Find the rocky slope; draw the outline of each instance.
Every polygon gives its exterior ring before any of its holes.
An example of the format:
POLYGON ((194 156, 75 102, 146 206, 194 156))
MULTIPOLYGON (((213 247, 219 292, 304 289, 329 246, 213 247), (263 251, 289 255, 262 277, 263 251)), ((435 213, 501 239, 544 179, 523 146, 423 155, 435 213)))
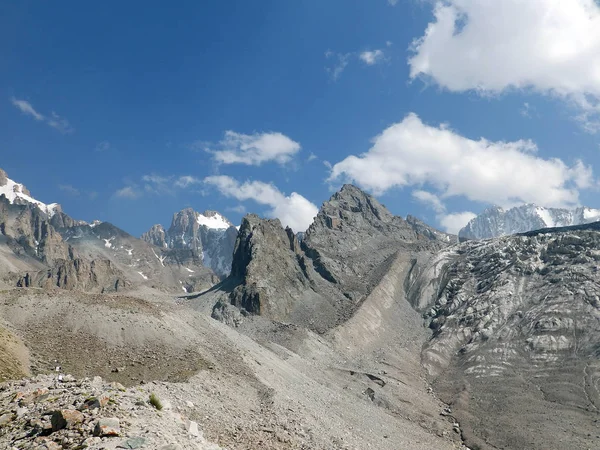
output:
POLYGON ((215 211, 206 211, 202 214, 188 208, 174 214, 171 225, 167 231, 160 225, 155 225, 147 232, 142 235, 142 239, 161 248, 172 250, 174 254, 182 255, 191 254, 202 260, 204 265, 210 268, 218 275, 223 278, 230 274, 233 250, 238 230, 224 217, 215 211))
POLYGON ((72 375, 57 374, 53 376, 39 375, 32 379, 0 385, 0 441, 14 444, 13 448, 58 450, 66 448, 119 449, 151 448, 162 450, 190 449, 199 450, 220 450, 218 445, 207 442, 197 424, 186 416, 194 404, 180 400, 175 407, 165 398, 161 399, 148 387, 128 390, 119 383, 107 383, 99 377, 76 380, 72 375), (150 402, 151 395, 154 400, 154 404, 150 402))
POLYGON ((570 226, 595 222, 600 220, 600 210, 583 207, 572 209, 548 208, 536 206, 535 204, 528 204, 506 210, 497 206, 486 209, 483 213, 473 219, 458 233, 461 240, 470 239, 485 239, 546 228, 570 226))
POLYGON ((600 225, 595 223, 578 227, 544 230, 482 242, 470 241, 439 253, 424 264, 416 263, 408 280, 409 298, 415 307, 422 311, 434 334, 424 349, 423 363, 435 380, 438 392, 453 408, 455 417, 460 421, 467 446, 483 449, 509 448, 530 449, 595 448, 600 445, 597 423, 600 404, 598 350, 600 338, 600 279, 597 274, 600 257, 600 225))

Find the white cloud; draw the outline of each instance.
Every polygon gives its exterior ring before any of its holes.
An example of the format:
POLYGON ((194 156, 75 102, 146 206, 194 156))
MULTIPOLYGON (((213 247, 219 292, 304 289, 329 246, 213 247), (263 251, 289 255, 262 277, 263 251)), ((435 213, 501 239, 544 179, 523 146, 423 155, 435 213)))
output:
POLYGON ((344 53, 346 54, 338 53, 334 53, 329 50, 325 53, 326 59, 333 59, 333 65, 325 68, 328 74, 329 74, 333 81, 337 81, 349 63, 352 53, 344 53))
POLYGON ((54 112, 51 112, 50 116, 46 116, 36 111, 30 103, 24 100, 20 100, 13 97, 11 99, 11 103, 23 113, 32 117, 38 121, 42 121, 64 134, 70 133, 74 131, 73 127, 70 124, 65 118, 63 118, 54 112))
POLYGON ((294 191, 290 196, 286 196, 282 193, 273 185, 258 181, 248 181, 241 183, 233 178, 228 176, 210 176, 205 178, 204 182, 217 188, 225 196, 234 198, 241 201, 252 200, 260 204, 266 205, 271 208, 267 213, 268 216, 279 219, 284 226, 289 226, 296 232, 305 231, 312 222, 318 212, 318 208, 308 200, 294 191))
POLYGON ((438 219, 445 231, 449 233, 456 234, 471 220, 476 217, 476 214, 469 212, 460 212, 458 213, 454 213, 442 215, 438 219))
POLYGON ((373 146, 369 151, 359 156, 350 156, 332 166, 329 182, 343 179, 355 182, 364 188, 380 194, 393 187, 429 185, 436 190, 441 198, 461 196, 473 201, 509 206, 525 202, 530 202, 545 206, 572 206, 578 204, 579 190, 593 185, 592 169, 579 161, 570 167, 558 158, 545 159, 536 155, 537 148, 532 141, 522 140, 511 142, 492 142, 485 139, 473 140, 462 136, 444 125, 437 127, 426 125, 414 114, 409 114, 404 120, 389 127, 373 140, 373 146))
POLYGON ((458 234, 458 231, 466 225, 471 219, 477 216, 471 212, 447 213, 446 207, 438 196, 430 192, 421 190, 416 190, 412 192, 412 196, 417 200, 436 212, 436 218, 438 222, 445 231, 452 234, 458 234))
POLYGON ((13 97, 10 102, 22 112, 27 115, 29 115, 39 121, 44 120, 44 116, 36 111, 30 103, 24 100, 19 100, 13 97))
POLYGON ((134 199, 138 198, 144 195, 168 195, 172 196, 177 194, 178 190, 182 190, 203 182, 202 180, 190 175, 174 176, 164 176, 156 174, 149 174, 141 177, 140 182, 135 182, 131 180, 127 181, 126 186, 120 189, 115 192, 115 197, 134 199))
POLYGON ((186 176, 181 176, 176 179, 174 183, 177 187, 184 189, 188 187, 193 185, 202 183, 202 180, 195 177, 188 175, 184 175, 186 176))
POLYGON ((261 133, 257 133, 250 135, 243 134, 232 131, 227 131, 223 140, 219 142, 217 150, 206 146, 205 150, 213 154, 216 161, 223 164, 233 164, 235 163, 258 166, 266 162, 273 161, 280 164, 284 164, 292 160, 294 155, 301 150, 301 145, 279 132, 261 133))
POLYGON ((417 190, 412 192, 412 196, 419 201, 427 206, 431 208, 438 213, 441 213, 447 211, 444 205, 437 195, 433 194, 433 193, 421 190, 417 190))
POLYGON ((387 0, 388 4, 392 6, 395 6, 398 2, 398 0, 387 0))
POLYGON ((444 0, 435 3, 434 21, 429 24, 423 36, 413 42, 411 49, 413 54, 409 61, 411 78, 424 77, 451 91, 460 92, 474 90, 481 93, 496 94, 512 89, 529 89, 566 99, 581 109, 578 119, 588 131, 598 131, 600 115, 600 5, 594 0, 444 0))
POLYGON ((61 117, 53 111, 50 117, 46 117, 46 123, 50 126, 56 129, 64 134, 73 132, 74 130, 66 119, 61 117))
POLYGON ((365 64, 370 65, 374 65, 384 60, 384 52, 379 49, 372 51, 365 51, 360 53, 359 57, 365 64))
POLYGON ((122 198, 131 199, 135 199, 141 196, 141 193, 132 186, 126 186, 116 191, 114 195, 117 197, 122 198))

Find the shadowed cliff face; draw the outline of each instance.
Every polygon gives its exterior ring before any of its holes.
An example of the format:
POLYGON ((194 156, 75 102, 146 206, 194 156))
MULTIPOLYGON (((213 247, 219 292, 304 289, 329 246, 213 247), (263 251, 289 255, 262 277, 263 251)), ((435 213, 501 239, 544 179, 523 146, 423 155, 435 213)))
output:
POLYGON ((437 382, 437 387, 445 400, 454 405, 454 413, 459 420, 468 445, 481 448, 532 448, 537 449, 590 448, 590 442, 600 445, 595 421, 600 410, 598 383, 600 379, 600 275, 600 233, 590 226, 577 229, 550 230, 482 242, 469 242, 454 247, 415 267, 407 282, 410 287, 409 298, 415 307, 421 309, 434 335, 423 351, 423 363, 437 382))

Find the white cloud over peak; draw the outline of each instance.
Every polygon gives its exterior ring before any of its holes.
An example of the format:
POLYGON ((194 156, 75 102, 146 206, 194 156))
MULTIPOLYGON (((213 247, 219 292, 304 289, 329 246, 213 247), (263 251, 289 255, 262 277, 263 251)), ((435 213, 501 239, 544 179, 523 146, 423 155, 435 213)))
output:
POLYGON ((461 92, 470 90, 494 94, 513 89, 526 89, 563 98, 573 103, 580 109, 579 120, 588 131, 598 131, 600 115, 600 5, 594 0, 440 0, 435 3, 433 20, 428 26, 423 36, 412 43, 411 49, 413 53, 409 60, 411 78, 424 77, 451 91, 461 92))
POLYGON ((214 148, 206 147, 205 150, 213 154, 214 158, 218 163, 225 164, 242 164, 258 166, 266 162, 272 161, 281 164, 289 163, 293 158, 295 154, 299 152, 301 148, 300 144, 281 133, 277 132, 261 133, 255 133, 250 135, 239 133, 232 131, 226 131, 224 139, 219 142, 214 148))
MULTIPOLYGON (((445 125, 435 126, 425 125, 417 115, 409 114, 400 122, 389 127, 373 140, 373 145, 369 151, 359 156, 350 156, 332 166, 329 182, 344 180, 353 181, 376 194, 380 194, 394 187, 415 186, 419 188, 425 185, 432 187, 440 198, 463 197, 469 200, 506 206, 529 202, 545 206, 565 207, 578 204, 579 191, 595 184, 591 168, 579 160, 571 167, 558 158, 545 159, 536 155, 537 148, 531 140, 521 140, 510 142, 493 142, 485 139, 473 140, 462 136, 445 125)), ((427 198, 422 194, 417 194, 423 201, 427 198)))
POLYGON ((74 129, 66 119, 53 112, 48 117, 38 112, 29 102, 11 97, 11 103, 23 113, 32 117, 38 121, 42 121, 64 134, 70 133, 74 131, 74 129))
POLYGON ((359 57, 365 64, 370 65, 374 65, 384 60, 384 52, 379 49, 372 51, 365 51, 360 53, 359 57))
POLYGON ((309 226, 318 212, 318 208, 312 203, 301 195, 295 192, 287 196, 280 192, 274 185, 258 181, 248 181, 241 183, 235 179, 228 176, 220 175, 207 177, 203 180, 206 184, 214 186, 223 196, 234 198, 240 201, 252 200, 260 204, 267 205, 271 209, 266 213, 273 218, 277 218, 282 222, 283 226, 288 226, 296 232, 305 231, 309 226))

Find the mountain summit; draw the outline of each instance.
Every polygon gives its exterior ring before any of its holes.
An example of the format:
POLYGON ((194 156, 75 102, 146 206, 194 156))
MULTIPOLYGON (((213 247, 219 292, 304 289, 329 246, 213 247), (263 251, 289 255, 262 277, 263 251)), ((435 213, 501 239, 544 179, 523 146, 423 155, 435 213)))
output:
POLYGON ((167 231, 159 224, 152 227, 148 232, 144 233, 141 237, 145 241, 163 248, 182 252, 191 251, 202 259, 204 265, 211 268, 220 277, 226 277, 230 273, 234 245, 237 234, 237 229, 227 218, 215 211, 208 210, 203 213, 199 213, 191 208, 186 208, 173 215, 171 225, 167 231))
POLYGON ((56 203, 46 204, 32 197, 28 189, 22 184, 16 182, 9 178, 4 170, 0 169, 0 196, 4 195, 11 204, 32 204, 38 206, 42 212, 44 212, 48 217, 52 217, 57 212, 61 211, 60 205, 56 203))
POLYGON ((541 207, 534 204, 527 204, 506 210, 497 206, 486 209, 483 213, 473 219, 458 233, 461 240, 472 239, 485 239, 530 231, 538 229, 561 227, 591 223, 600 220, 600 210, 583 207, 573 209, 551 208, 541 207))

